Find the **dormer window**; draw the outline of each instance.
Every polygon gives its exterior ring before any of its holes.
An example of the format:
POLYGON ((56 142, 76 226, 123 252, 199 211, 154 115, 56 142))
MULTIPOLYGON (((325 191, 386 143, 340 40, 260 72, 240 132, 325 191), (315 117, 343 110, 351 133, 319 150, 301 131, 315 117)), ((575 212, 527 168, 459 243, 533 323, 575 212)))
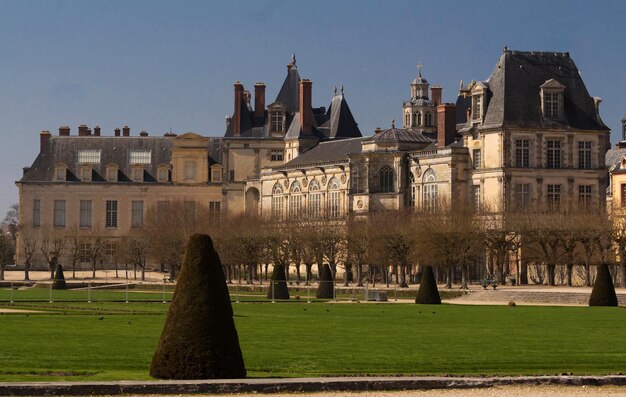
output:
POLYGON ((187 161, 185 162, 184 175, 184 179, 187 181, 191 181, 195 180, 196 174, 196 163, 193 161, 187 161))
POLYGON ((549 119, 560 119, 564 117, 563 96, 565 86, 556 80, 554 79, 550 79, 543 84, 540 89, 542 112, 544 118, 549 119))
POLYGON ((118 166, 115 164, 108 164, 106 168, 106 180, 109 182, 117 182, 118 180, 118 166))
POLYGON ((77 164, 100 164, 101 154, 101 150, 79 150, 77 154, 77 164))
POLYGON ((90 166, 82 166, 80 169, 80 177, 81 181, 83 181, 87 182, 92 181, 92 167, 90 166))
POLYGON ((211 182, 217 183, 221 183, 222 181, 222 168, 220 165, 214 164, 216 165, 211 166, 211 182))
POLYGON ((67 167, 65 164, 61 163, 56 165, 55 164, 54 179, 56 181, 66 181, 67 179, 67 167))
POLYGON ((167 165, 163 164, 159 166, 157 175, 158 181, 159 182, 169 182, 169 168, 167 165))
POLYGON ((485 95, 487 90, 487 86, 481 82, 477 82, 474 86, 471 91, 472 100, 471 101, 471 119, 472 123, 482 123, 484 116, 486 108, 485 101, 485 95))
POLYGON ((472 120, 479 121, 480 121, 481 117, 482 105, 482 95, 474 95, 472 99, 472 120))
POLYGON ((136 166, 136 165, 132 167, 132 180, 135 182, 144 182, 144 170, 143 166, 136 166))
POLYGON ((129 155, 129 164, 133 165, 140 164, 151 164, 151 150, 130 150, 129 155))
POLYGON ((271 114, 271 120, 270 131, 273 132, 284 132, 283 112, 277 111, 272 111, 271 114))

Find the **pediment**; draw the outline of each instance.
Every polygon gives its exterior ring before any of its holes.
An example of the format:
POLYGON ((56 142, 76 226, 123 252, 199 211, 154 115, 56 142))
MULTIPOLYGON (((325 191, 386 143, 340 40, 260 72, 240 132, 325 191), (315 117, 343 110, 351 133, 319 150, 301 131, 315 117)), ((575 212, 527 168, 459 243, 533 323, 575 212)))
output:
POLYGON ((174 140, 182 140, 199 139, 203 139, 207 138, 203 136, 193 132, 186 132, 188 133, 181 134, 174 138, 174 140))
POLYGON ((549 89, 559 89, 561 90, 565 88, 565 86, 555 79, 549 79, 540 86, 540 88, 544 89, 548 88, 549 89))

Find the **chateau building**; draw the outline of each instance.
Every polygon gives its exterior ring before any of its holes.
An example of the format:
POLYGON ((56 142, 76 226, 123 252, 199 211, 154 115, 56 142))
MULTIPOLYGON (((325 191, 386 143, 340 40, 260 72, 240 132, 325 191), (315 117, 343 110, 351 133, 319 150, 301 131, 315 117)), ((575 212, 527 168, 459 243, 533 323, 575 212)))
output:
POLYGON ((455 104, 443 103, 441 86, 432 85, 419 73, 409 86, 410 98, 402 103, 402 127, 378 128, 370 136, 363 136, 346 100, 343 87, 335 89, 328 108, 312 106, 312 81, 300 78, 295 56, 287 66, 287 75, 274 101, 266 106, 265 83, 254 84, 254 98, 238 81, 234 85, 234 112, 226 118, 226 132, 222 138, 207 138, 195 133, 130 136, 130 127, 116 130, 114 136, 101 136, 99 127, 79 126, 78 135, 71 136, 69 127, 60 127, 58 135, 41 132, 39 154, 18 183, 20 224, 38 233, 98 233, 109 242, 109 254, 122 238, 141 225, 147 208, 172 200, 205 205, 216 213, 252 213, 278 220, 300 218, 341 219, 350 214, 364 215, 371 211, 413 209, 430 212, 444 199, 455 205, 472 205, 481 210, 503 212, 531 207, 546 210, 573 210, 581 206, 604 206, 608 181, 604 156, 610 145, 609 131, 599 116, 599 99, 590 96, 569 53, 511 51, 505 48, 488 79, 460 85, 455 104))

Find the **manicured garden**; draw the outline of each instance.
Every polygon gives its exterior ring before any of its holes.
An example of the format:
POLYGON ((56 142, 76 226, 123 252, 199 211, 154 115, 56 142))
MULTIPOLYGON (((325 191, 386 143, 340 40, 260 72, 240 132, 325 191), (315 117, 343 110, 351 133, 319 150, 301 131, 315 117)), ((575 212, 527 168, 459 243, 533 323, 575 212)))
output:
MULTIPOLYGON (((551 374, 569 372, 576 374, 606 374, 626 371, 626 312, 623 308, 470 306, 441 305, 340 303, 291 303, 234 303, 235 320, 249 377, 281 376, 312 376, 368 374, 551 374)), ((21 302, 13 304, 1 303, 0 308, 16 308, 41 311, 36 313, 0 314, 0 381, 149 379, 148 370, 165 318, 168 304, 154 303, 21 302)))

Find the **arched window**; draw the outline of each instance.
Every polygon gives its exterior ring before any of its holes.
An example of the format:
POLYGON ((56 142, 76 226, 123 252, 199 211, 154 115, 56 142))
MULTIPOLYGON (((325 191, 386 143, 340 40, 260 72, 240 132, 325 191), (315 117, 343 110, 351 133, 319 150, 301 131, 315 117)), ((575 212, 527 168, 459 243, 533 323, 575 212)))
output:
POLYGON ((282 220, 284 216, 283 208, 284 204, 283 190, 281 185, 277 182, 273 187, 272 192, 272 196, 271 215, 274 220, 282 220))
POLYGON ((419 122, 417 121, 420 119, 419 116, 420 115, 419 112, 415 112, 413 115, 413 122, 412 126, 415 127, 417 127, 419 122))
POLYGON ((435 183, 436 179, 436 175, 433 169, 429 168, 424 174, 423 179, 424 184, 423 193, 423 209, 428 212, 432 212, 436 210, 438 197, 437 184, 435 183))
POLYGON ((301 187, 298 181, 294 181, 291 186, 290 189, 291 194, 289 198, 289 219, 298 219, 301 215, 302 204, 302 200, 301 187))
POLYGON ((423 182, 426 183, 431 182, 435 182, 436 180, 436 175, 433 169, 431 168, 428 169, 428 170, 424 172, 423 178, 423 182))
POLYGON ((393 191, 393 169, 388 166, 383 166, 379 172, 379 182, 380 192, 384 193, 388 193, 393 191))
POLYGON ((294 181, 291 185, 290 190, 291 193, 300 193, 301 191, 301 186, 299 182, 298 181, 294 181))
POLYGON ((432 124, 432 114, 430 112, 426 112, 428 113, 425 113, 425 125, 427 126, 431 126, 432 124))
POLYGON ((309 217, 313 219, 321 218, 321 200, 322 194, 320 191, 320 184, 317 179, 313 179, 309 184, 309 191, 307 212, 309 217))
POLYGON ((328 214, 329 218, 336 218, 340 217, 341 213, 341 193, 339 190, 340 184, 337 178, 332 177, 328 183, 328 191, 329 189, 328 198, 328 214))
POLYGON ((404 123, 406 127, 410 126, 410 115, 411 117, 410 113, 405 113, 405 123, 404 123))
POLYGON ((416 114, 417 120, 417 125, 420 126, 421 126, 422 122, 421 117, 421 113, 417 112, 416 114))

